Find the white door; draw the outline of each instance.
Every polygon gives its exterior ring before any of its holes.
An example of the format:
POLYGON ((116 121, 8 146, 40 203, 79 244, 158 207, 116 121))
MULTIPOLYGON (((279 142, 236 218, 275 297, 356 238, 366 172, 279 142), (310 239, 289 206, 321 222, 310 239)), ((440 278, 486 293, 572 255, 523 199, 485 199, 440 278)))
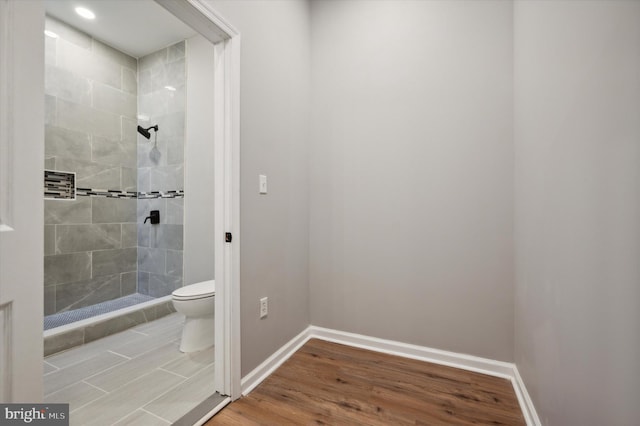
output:
POLYGON ((33 0, 0 0, 0 402, 34 403, 42 401, 43 317, 43 242, 44 98, 44 51, 43 46, 44 10, 41 2, 33 0))

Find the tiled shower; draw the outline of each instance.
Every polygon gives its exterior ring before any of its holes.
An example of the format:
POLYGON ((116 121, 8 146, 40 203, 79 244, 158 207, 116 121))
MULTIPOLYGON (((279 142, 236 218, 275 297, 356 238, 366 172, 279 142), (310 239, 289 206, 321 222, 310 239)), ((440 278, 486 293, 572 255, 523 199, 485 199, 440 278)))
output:
POLYGON ((75 199, 45 199, 44 307, 46 316, 68 312, 116 300, 142 301, 168 295, 182 284, 185 108, 185 43, 181 42, 138 59, 110 47, 86 34, 47 16, 46 29, 56 34, 57 38, 45 37, 45 90, 46 96, 45 169, 74 173, 77 189, 75 199), (136 131, 138 124, 145 128, 158 124, 158 133, 152 131, 149 140, 136 131), (160 223, 156 225, 143 222, 151 210, 160 210, 160 223))

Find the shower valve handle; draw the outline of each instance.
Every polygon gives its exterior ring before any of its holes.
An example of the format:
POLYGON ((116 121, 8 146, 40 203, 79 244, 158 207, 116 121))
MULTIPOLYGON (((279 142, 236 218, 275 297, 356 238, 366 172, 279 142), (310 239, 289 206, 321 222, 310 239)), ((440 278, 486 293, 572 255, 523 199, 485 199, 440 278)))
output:
POLYGON ((160 222, 160 214, 159 210, 152 210, 151 212, 150 210, 150 215, 147 217, 145 219, 143 223, 146 223, 148 219, 152 225, 155 224, 159 224, 160 222))

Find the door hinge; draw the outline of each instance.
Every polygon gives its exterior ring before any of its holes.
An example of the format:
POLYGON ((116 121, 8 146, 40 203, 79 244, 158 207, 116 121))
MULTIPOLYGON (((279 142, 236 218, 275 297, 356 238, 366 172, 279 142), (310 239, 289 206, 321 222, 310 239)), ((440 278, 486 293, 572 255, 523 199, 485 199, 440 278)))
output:
POLYGON ((226 232, 225 235, 225 242, 230 243, 232 242, 232 233, 230 232, 226 232))

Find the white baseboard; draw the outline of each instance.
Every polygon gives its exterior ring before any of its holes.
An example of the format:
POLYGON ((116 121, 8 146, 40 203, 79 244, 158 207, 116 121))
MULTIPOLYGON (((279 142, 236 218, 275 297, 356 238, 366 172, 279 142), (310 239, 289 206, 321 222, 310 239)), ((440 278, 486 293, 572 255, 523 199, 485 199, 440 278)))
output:
POLYGON ((394 341, 313 326, 310 326, 311 336, 333 342, 389 354, 453 367, 507 379, 512 377, 513 364, 474 356, 451 352, 394 341))
POLYGON ((510 380, 513 386, 526 422, 528 426, 541 426, 540 422, 532 402, 515 364, 484 358, 389 340, 314 326, 310 326, 283 346, 275 353, 242 379, 242 394, 246 395, 250 392, 283 363, 311 338, 315 338, 341 344, 403 357, 452 367, 502 378, 510 380))
POLYGON ((513 368, 513 376, 511 380, 522 411, 523 415, 528 426, 541 426, 541 423, 536 411, 533 403, 529 395, 523 380, 519 373, 516 365, 514 363, 513 368))
POLYGON ((272 373, 301 347, 309 340, 309 327, 288 342, 247 375, 241 379, 241 391, 243 396, 247 395, 251 391, 272 373))

